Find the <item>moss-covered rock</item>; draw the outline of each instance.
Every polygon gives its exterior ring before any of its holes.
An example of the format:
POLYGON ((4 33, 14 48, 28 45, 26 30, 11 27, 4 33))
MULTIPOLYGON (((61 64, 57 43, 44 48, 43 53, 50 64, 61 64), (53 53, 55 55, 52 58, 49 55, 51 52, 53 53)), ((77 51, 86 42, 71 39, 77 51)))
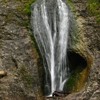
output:
POLYGON ((31 13, 31 9, 30 11, 31 4, 35 2, 37 0, 16 0, 22 2, 23 3, 23 7, 18 7, 19 10, 22 11, 28 15, 32 14, 31 13))
POLYGON ((98 0, 88 0, 87 7, 88 11, 90 15, 90 16, 94 16, 96 20, 97 23, 100 24, 100 1, 98 0))

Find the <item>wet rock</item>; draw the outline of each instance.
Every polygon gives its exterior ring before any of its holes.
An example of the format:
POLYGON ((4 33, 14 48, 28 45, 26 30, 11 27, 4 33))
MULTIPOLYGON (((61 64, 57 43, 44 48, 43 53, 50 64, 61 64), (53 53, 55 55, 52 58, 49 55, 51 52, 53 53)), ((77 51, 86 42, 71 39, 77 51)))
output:
POLYGON ((62 91, 63 92, 59 91, 53 91, 55 92, 51 95, 54 97, 64 97, 69 94, 71 93, 65 93, 62 91))

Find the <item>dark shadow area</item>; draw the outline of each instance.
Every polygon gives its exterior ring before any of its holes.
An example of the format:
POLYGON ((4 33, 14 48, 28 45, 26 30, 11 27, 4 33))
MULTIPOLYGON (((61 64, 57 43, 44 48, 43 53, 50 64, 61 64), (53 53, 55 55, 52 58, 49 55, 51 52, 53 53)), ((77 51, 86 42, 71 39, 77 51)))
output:
MULTIPOLYGON (((80 73, 83 71, 85 71, 83 70, 87 68, 87 61, 85 57, 79 54, 74 51, 68 51, 67 54, 67 58, 68 66, 67 67, 69 68, 69 72, 67 73, 69 73, 69 77, 66 83, 65 82, 64 90, 62 90, 66 93, 70 93, 69 94, 73 92, 74 91, 75 93, 76 90, 74 89, 78 88, 76 87, 78 82, 79 82, 82 77, 82 75, 80 73)), ((84 80, 83 78, 82 82, 84 80)))
POLYGON ((77 68, 78 70, 78 68, 82 71, 85 67, 86 69, 87 63, 86 59, 77 53, 76 53, 73 51, 68 51, 67 56, 68 54, 68 64, 70 71, 70 73, 73 73, 77 68))

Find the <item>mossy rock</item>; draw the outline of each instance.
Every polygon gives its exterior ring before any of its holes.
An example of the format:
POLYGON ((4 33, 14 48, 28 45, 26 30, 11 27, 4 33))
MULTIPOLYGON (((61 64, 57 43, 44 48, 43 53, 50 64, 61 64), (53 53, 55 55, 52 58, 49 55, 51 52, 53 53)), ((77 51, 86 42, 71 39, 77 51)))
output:
POLYGON ((80 75, 81 69, 79 68, 75 70, 74 73, 71 74, 70 77, 67 82, 64 88, 65 88, 64 91, 67 92, 76 92, 78 90, 75 90, 77 83, 80 78, 80 75))
MULTIPOLYGON (((80 56, 79 58, 75 57, 75 59, 72 55, 72 60, 75 62, 71 62, 71 61, 69 62, 73 64, 69 66, 69 70, 70 68, 72 70, 70 74, 69 78, 64 87, 64 91, 67 92, 73 93, 74 92, 79 92, 81 90, 83 90, 81 89, 85 86, 86 80, 87 82, 88 77, 91 67, 92 62, 93 60, 91 56, 89 54, 87 58, 84 58, 84 55, 83 58, 81 58, 82 56, 79 55, 81 54, 76 55, 79 56, 80 56), (80 61, 78 60, 80 59, 81 59, 80 61), (77 60, 77 64, 76 62, 77 60)), ((71 54, 73 55, 73 53, 71 54)), ((71 56, 70 54, 69 56, 71 56)), ((70 58, 69 60, 71 60, 70 58)), ((74 55, 75 56, 75 53, 74 55)))
POLYGON ((18 0, 16 1, 21 1, 23 3, 23 7, 18 7, 18 10, 21 11, 30 16, 31 14, 31 9, 30 11, 31 5, 31 4, 35 2, 37 0, 18 0))
POLYGON ((89 11, 90 16, 94 16, 96 18, 96 22, 100 24, 100 0, 88 0, 87 7, 88 13, 89 11))
POLYGON ((27 70, 25 66, 23 66, 19 69, 18 73, 26 88, 32 88, 33 87, 34 79, 34 78, 31 73, 27 70))

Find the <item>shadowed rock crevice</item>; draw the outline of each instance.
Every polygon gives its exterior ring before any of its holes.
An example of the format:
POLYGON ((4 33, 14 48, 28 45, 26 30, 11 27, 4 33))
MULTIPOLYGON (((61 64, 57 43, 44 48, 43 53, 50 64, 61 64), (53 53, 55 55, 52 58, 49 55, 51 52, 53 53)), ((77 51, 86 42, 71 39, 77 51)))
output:
POLYGON ((88 64, 89 63, 85 57, 79 53, 78 53, 73 50, 71 50, 67 52, 67 55, 68 59, 67 57, 68 62, 69 72, 69 78, 66 83, 64 88, 64 92, 66 93, 70 93, 68 94, 75 92, 80 91, 83 87, 87 79, 89 71, 88 64))
POLYGON ((85 68, 86 68, 87 64, 87 62, 85 58, 79 54, 73 51, 68 51, 67 55, 68 53, 68 64, 70 71, 70 73, 72 73, 77 69, 79 68, 81 71, 85 68))

